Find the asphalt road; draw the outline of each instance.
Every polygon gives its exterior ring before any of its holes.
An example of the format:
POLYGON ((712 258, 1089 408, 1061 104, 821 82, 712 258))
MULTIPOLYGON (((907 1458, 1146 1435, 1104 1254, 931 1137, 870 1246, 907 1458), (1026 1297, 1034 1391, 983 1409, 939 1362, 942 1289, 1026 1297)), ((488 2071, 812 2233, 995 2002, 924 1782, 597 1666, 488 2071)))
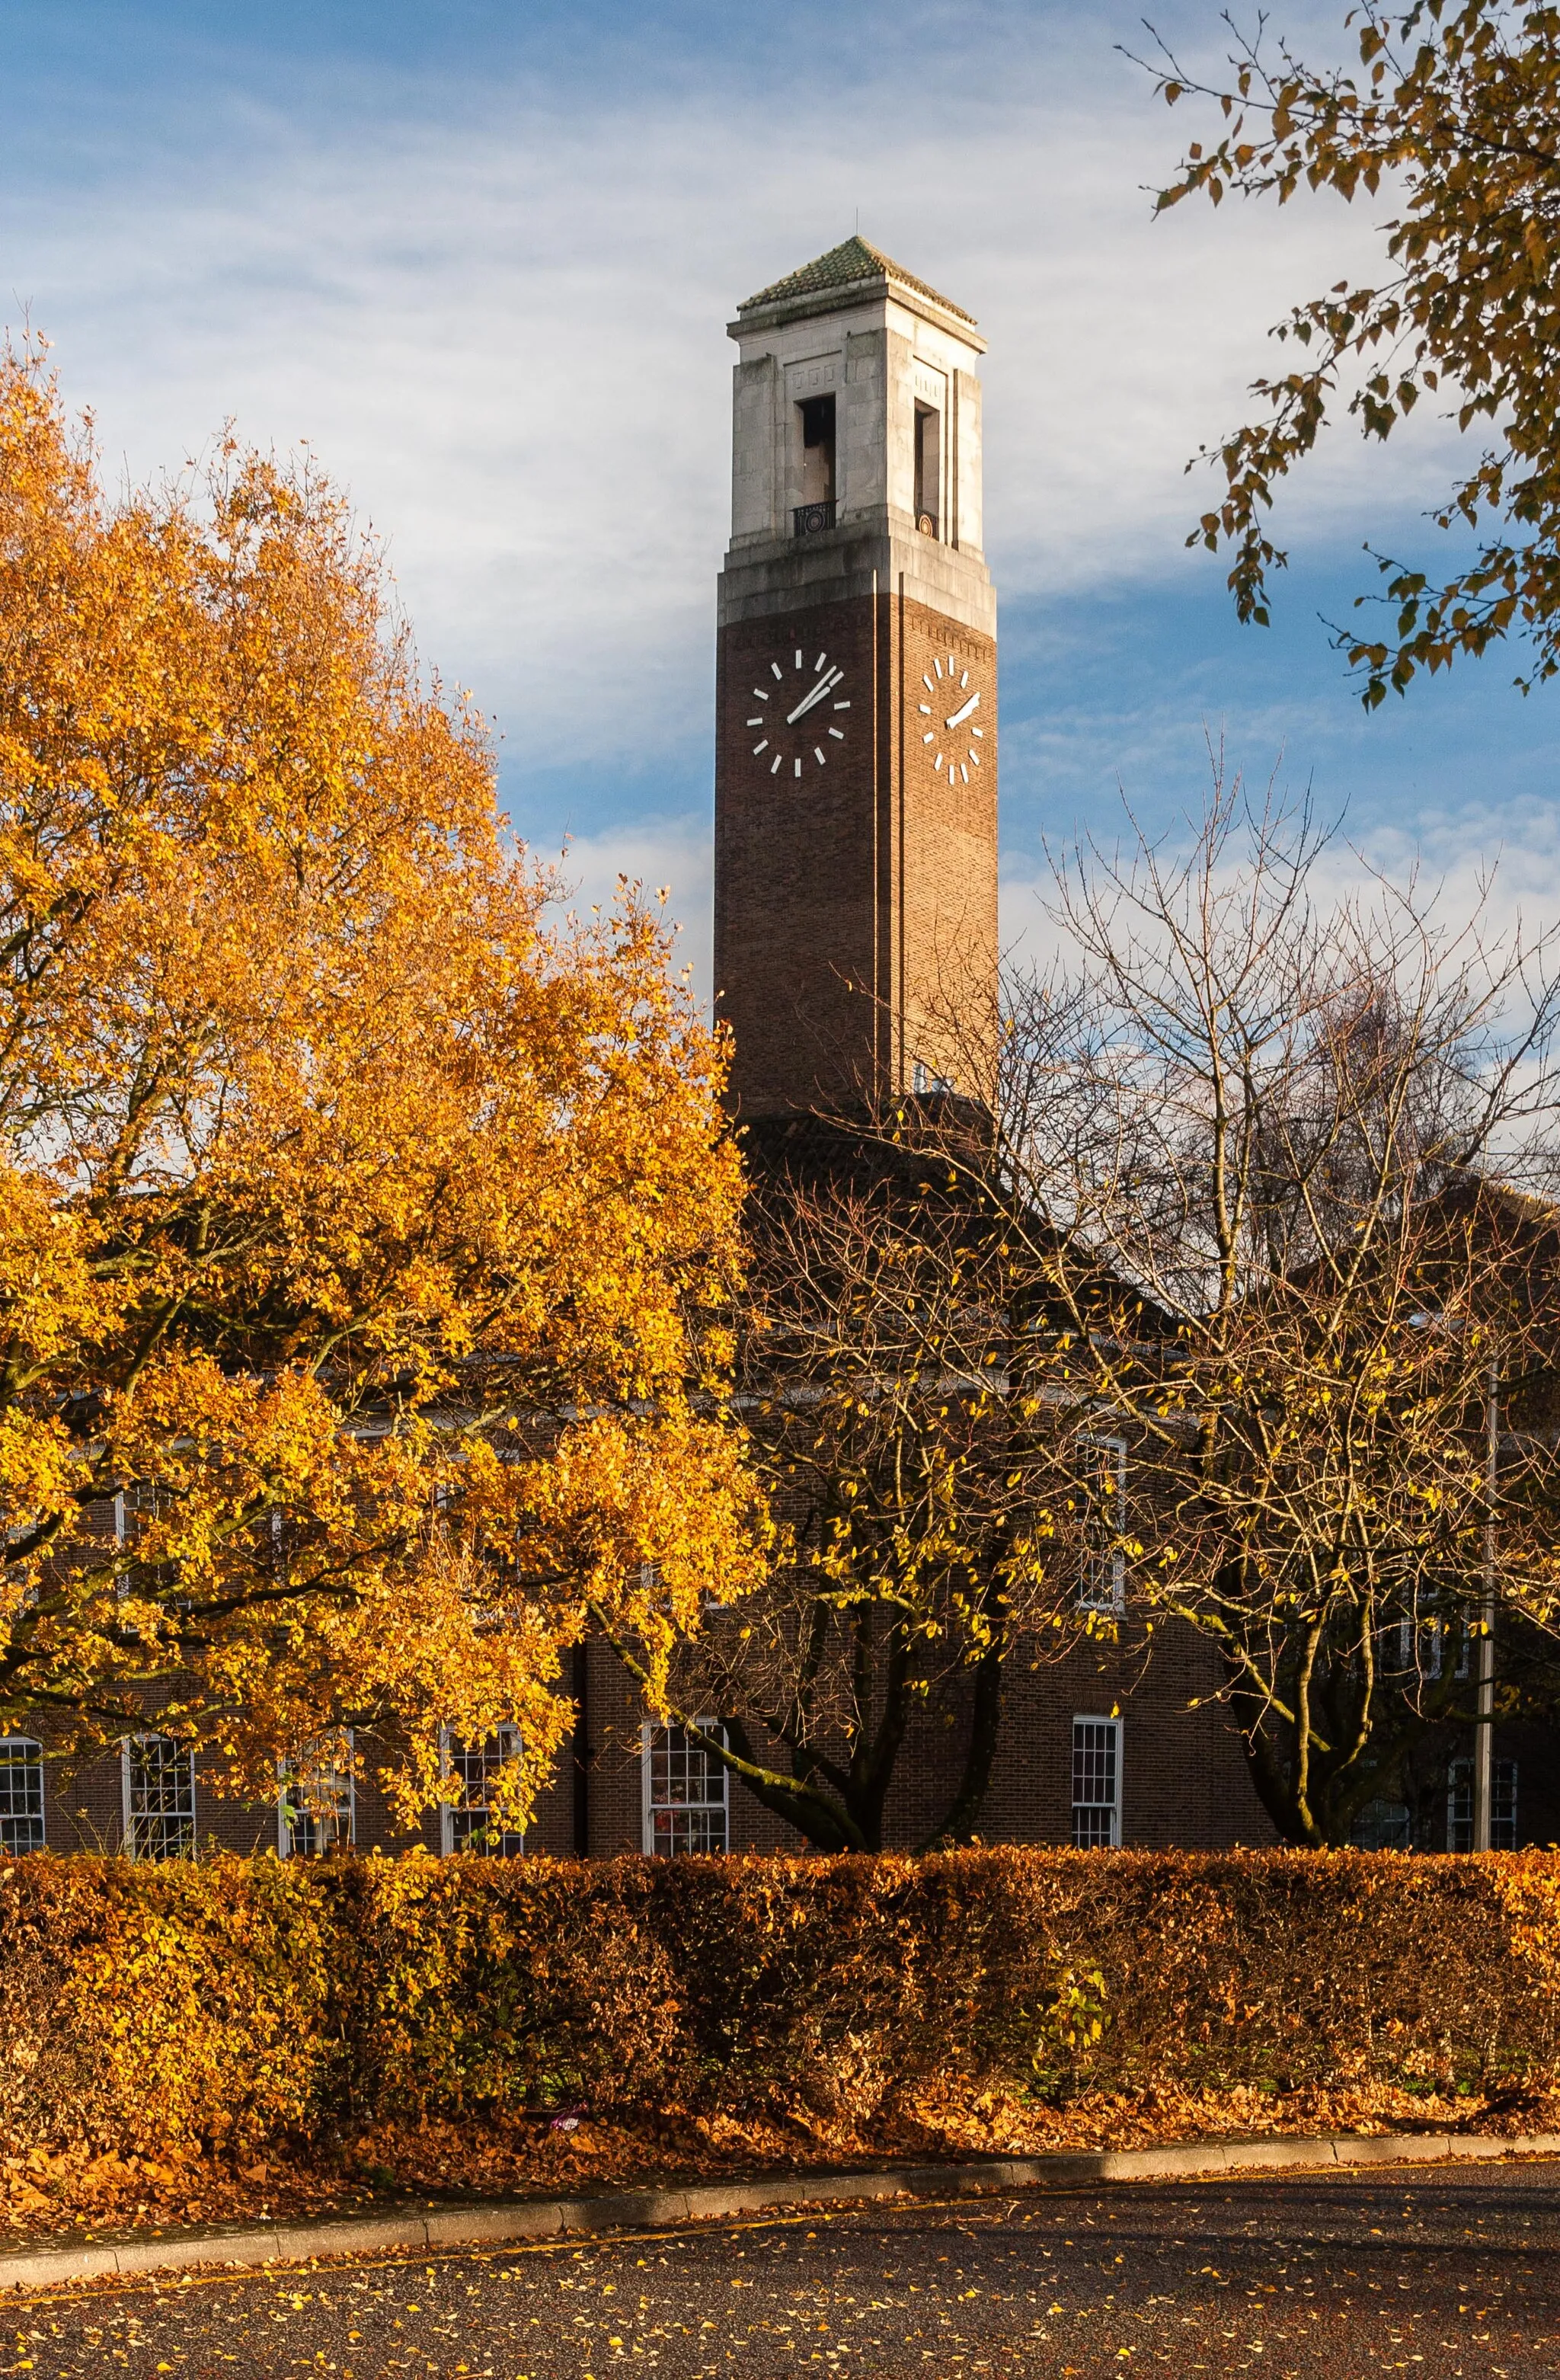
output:
POLYGON ((0 2309, 0 2371, 51 2380, 108 2375, 339 2375, 339 2380, 465 2375, 466 2380, 601 2380, 631 2370, 672 2380, 837 2374, 840 2380, 973 2380, 981 2374, 1081 2380, 1140 2371, 1364 2380, 1400 2371, 1429 2380, 1513 2380, 1560 2372, 1560 2161, 1175 2185, 803 2215, 677 2232, 418 2260, 365 2261, 14 2300, 0 2309))

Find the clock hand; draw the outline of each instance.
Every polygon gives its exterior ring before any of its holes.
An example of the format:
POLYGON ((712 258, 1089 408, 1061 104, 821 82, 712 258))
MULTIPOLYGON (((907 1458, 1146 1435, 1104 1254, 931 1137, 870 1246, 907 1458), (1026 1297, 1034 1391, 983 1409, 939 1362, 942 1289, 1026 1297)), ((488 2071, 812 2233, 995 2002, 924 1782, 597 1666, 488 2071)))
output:
POLYGON ((979 705, 981 698, 977 690, 965 703, 961 708, 945 721, 945 728, 951 729, 962 723, 979 705))
POLYGON ((788 716, 786 724, 793 724, 818 702, 822 700, 842 678, 842 669, 833 668, 825 678, 819 681, 788 716))

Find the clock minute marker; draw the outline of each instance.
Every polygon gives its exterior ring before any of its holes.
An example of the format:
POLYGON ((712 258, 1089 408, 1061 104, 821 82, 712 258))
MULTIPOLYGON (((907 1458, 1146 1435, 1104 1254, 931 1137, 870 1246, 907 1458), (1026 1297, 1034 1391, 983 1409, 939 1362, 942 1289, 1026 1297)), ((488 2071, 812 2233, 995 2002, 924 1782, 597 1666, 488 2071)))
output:
POLYGON ((778 662, 771 662, 770 666, 773 676, 778 681, 782 679, 782 672, 778 662))
POLYGON ((768 748, 768 739, 764 738, 753 747, 755 758, 768 748))
POLYGON ((843 740, 843 731, 831 726, 828 731, 829 736, 838 740, 843 740))

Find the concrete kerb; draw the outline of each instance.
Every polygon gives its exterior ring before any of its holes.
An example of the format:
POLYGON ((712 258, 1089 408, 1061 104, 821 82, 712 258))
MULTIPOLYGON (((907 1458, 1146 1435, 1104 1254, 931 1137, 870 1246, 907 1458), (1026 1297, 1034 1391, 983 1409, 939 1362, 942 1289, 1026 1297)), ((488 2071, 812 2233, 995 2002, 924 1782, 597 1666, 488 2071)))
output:
POLYGON ((46 2247, 0 2253, 0 2293, 103 2278, 272 2264, 300 2265, 336 2256, 432 2251, 650 2229, 756 2215, 792 2204, 820 2205, 904 2197, 936 2197, 1258 2172, 1498 2159, 1512 2155, 1560 2155, 1560 2134, 1506 2136, 1425 2132, 1371 2136, 1333 2135, 1191 2143, 1140 2150, 1057 2153, 1032 2158, 973 2160, 956 2165, 925 2164, 830 2174, 790 2175, 673 2189, 606 2193, 586 2198, 461 2205, 217 2231, 46 2247))

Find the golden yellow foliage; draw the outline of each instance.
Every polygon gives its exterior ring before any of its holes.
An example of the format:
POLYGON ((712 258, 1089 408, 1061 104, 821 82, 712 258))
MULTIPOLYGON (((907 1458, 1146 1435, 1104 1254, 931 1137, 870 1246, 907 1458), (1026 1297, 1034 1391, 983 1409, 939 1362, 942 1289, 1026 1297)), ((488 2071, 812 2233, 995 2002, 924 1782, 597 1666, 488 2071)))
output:
POLYGON ((722 1056, 671 969, 659 918, 627 892, 611 917, 550 929, 548 877, 504 842, 484 727, 464 699, 426 685, 387 604, 381 565, 325 483, 224 445, 208 477, 111 503, 36 358, 8 354, 0 364, 0 1473, 8 1545, 0 1603, 0 1707, 61 1713, 77 1741, 115 1735, 153 1702, 175 1732, 224 1752, 231 1782, 262 1784, 286 1752, 349 1725, 378 1740, 383 1776, 405 1811, 433 1791, 440 1724, 467 1737, 521 1725, 529 1791, 565 1723, 552 1682, 592 1603, 632 1628, 654 1612, 693 1627, 707 1593, 740 1594, 756 1565, 741 1440, 722 1404, 740 1182, 718 1109, 722 1056))
POLYGON ((1224 487, 1186 542, 1232 551, 1228 584, 1241 620, 1268 625, 1270 578, 1288 559, 1266 531, 1280 482, 1310 455, 1333 420, 1352 416, 1366 439, 1385 441, 1424 397, 1482 443, 1428 516, 1460 541, 1445 577, 1374 553, 1385 585, 1353 605, 1384 607, 1375 634, 1358 626, 1335 632, 1371 710, 1411 682, 1515 636, 1530 639, 1537 658, 1523 690, 1560 672, 1560 455, 1553 381, 1560 298, 1552 233, 1560 190, 1560 14, 1549 0, 1367 0, 1341 16, 1358 51, 1358 69, 1309 65, 1260 12, 1249 35, 1233 21, 1228 71, 1210 85, 1182 71, 1163 43, 1151 69, 1166 103, 1216 102, 1212 141, 1193 141, 1157 204, 1162 211, 1194 194, 1219 204, 1226 189, 1286 204, 1301 192, 1389 200, 1397 211, 1382 224, 1380 268, 1365 285, 1348 274, 1290 309, 1273 332, 1289 346, 1285 368, 1252 383, 1266 410, 1202 451, 1224 487))

